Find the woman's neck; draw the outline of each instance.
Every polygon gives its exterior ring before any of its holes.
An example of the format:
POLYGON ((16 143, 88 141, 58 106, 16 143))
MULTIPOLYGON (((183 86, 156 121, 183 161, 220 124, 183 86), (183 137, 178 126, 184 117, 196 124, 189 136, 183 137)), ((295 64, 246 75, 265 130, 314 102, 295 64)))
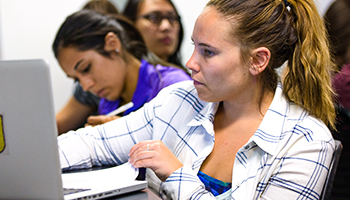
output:
POLYGON ((249 119, 254 120, 261 121, 269 108, 274 96, 273 92, 266 91, 261 99, 259 95, 256 94, 260 94, 260 90, 250 97, 252 98, 246 98, 246 101, 223 101, 220 106, 218 111, 228 123, 231 123, 239 119, 249 119))
POLYGON ((127 64, 128 69, 127 71, 125 87, 122 92, 120 98, 121 96, 121 105, 125 104, 131 101, 132 101, 133 96, 137 86, 139 76, 139 72, 141 63, 142 62, 133 56, 128 56, 125 61, 127 64))

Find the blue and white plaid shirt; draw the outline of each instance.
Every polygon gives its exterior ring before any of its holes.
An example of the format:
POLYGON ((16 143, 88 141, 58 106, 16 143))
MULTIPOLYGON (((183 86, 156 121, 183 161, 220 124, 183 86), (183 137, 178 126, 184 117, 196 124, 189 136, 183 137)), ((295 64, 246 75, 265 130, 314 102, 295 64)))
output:
MULTIPOLYGON (((210 103, 201 101, 198 97, 192 81, 184 81, 163 89, 158 96, 139 110, 127 116, 100 126, 84 128, 59 136, 58 141, 62 169, 81 168, 104 164, 121 164, 128 161, 128 153, 132 146, 143 140, 158 139, 164 143, 184 165, 167 178, 166 182, 161 182, 150 169, 147 169, 147 180, 151 189, 156 192, 164 199, 215 199, 211 193, 205 190, 204 186, 197 176, 201 164, 210 153, 214 145, 214 138, 213 119, 219 103, 210 103)), ((288 102, 282 94, 281 83, 276 90, 273 101, 259 127, 247 143, 237 152, 233 167, 232 180, 231 199, 319 199, 334 149, 334 141, 329 131, 323 122, 311 116, 299 107, 288 102)))

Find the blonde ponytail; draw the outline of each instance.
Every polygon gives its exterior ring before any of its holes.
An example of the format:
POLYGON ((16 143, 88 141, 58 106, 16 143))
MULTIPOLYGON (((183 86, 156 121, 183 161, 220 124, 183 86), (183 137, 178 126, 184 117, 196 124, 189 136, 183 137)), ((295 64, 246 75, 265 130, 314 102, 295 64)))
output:
POLYGON ((332 61, 325 29, 321 16, 318 13, 313 1, 299 0, 288 0, 292 7, 291 11, 297 20, 295 20, 295 28, 297 32, 298 38, 292 58, 288 62, 288 71, 283 82, 285 96, 291 101, 301 106, 307 110, 313 115, 319 118, 332 128, 335 128, 335 111, 333 103, 334 92, 331 86, 331 75, 335 69, 335 65, 332 61))

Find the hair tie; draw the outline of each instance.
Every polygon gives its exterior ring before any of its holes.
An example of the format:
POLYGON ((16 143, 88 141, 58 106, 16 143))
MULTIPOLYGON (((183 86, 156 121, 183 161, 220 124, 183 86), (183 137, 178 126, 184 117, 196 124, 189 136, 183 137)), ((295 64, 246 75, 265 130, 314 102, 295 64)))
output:
POLYGON ((291 5, 287 0, 283 0, 283 2, 288 11, 290 11, 290 5, 291 5))

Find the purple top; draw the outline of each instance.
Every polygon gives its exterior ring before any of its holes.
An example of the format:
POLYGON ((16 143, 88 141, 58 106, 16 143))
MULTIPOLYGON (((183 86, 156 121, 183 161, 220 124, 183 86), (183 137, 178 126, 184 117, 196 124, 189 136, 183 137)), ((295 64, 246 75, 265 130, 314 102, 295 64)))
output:
MULTIPOLYGON (((139 72, 139 77, 136 89, 132 99, 134 106, 123 113, 123 115, 126 115, 133 111, 134 111, 143 106, 147 102, 148 102, 156 96, 160 90, 174 83, 180 82, 186 80, 191 80, 191 77, 184 71, 178 68, 168 66, 156 65, 155 67, 144 60, 141 60, 141 64, 139 72)), ((115 101, 108 101, 107 99, 101 98, 98 109, 99 115, 105 115, 110 112, 116 109, 120 106, 120 98, 115 101)))
POLYGON ((348 109, 350 109, 350 63, 347 63, 347 64, 343 66, 340 72, 334 76, 333 81, 333 85, 337 94, 340 95, 337 97, 338 103, 339 103, 343 106, 348 109))

